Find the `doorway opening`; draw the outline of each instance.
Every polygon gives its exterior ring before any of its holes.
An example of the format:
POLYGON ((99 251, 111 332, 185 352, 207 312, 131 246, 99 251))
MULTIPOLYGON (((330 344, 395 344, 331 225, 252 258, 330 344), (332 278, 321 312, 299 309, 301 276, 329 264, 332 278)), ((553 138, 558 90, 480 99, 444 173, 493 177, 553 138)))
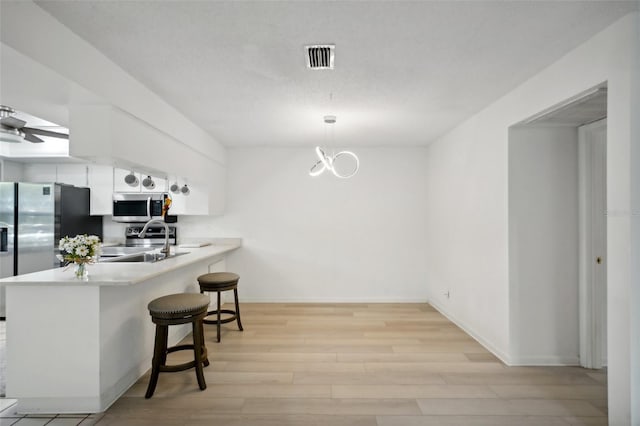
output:
POLYGON ((600 368, 606 365, 606 303, 606 138, 607 88, 606 82, 545 110, 509 128, 509 244, 511 348, 515 364, 542 365, 580 365, 587 368, 600 368))

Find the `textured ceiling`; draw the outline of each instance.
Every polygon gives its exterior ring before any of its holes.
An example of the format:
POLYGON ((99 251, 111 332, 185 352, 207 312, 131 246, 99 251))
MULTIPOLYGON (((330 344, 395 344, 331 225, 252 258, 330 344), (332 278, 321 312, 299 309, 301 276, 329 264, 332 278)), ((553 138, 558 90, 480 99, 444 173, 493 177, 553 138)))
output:
POLYGON ((38 5, 95 47, 226 146, 280 145, 301 146, 322 143, 324 114, 337 114, 334 142, 343 146, 425 145, 504 94, 628 12, 637 9, 637 2, 593 1, 487 1, 361 2, 121 1, 84 1, 38 1, 38 5), (303 45, 333 42, 337 46, 334 71, 311 71, 305 67, 303 45))

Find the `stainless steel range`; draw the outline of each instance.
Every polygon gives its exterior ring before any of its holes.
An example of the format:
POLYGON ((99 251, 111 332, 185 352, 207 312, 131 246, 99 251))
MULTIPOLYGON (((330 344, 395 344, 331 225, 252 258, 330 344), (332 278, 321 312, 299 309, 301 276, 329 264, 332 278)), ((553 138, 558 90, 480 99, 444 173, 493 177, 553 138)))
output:
MULTIPOLYGON (((149 227, 144 238, 140 238, 138 237, 144 225, 133 225, 127 227, 125 231, 125 239, 126 237, 125 245, 128 247, 148 247, 163 246, 165 239, 165 229, 163 226, 155 227, 153 226, 149 227)), ((176 245, 177 241, 177 230, 175 226, 169 226, 169 245, 176 245)))

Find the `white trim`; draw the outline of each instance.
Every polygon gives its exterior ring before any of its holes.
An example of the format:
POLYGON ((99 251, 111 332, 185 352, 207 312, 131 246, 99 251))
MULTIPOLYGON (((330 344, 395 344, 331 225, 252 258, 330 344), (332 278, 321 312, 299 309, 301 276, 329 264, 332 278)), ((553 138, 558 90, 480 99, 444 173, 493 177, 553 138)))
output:
POLYGON ((473 338, 490 352, 502 361, 505 365, 512 365, 509 356, 505 353, 498 349, 496 345, 482 337, 477 333, 468 325, 458 319, 453 315, 445 311, 445 309, 434 301, 427 302, 440 313, 473 338))
POLYGON ((544 356, 532 356, 513 357, 508 366, 580 366, 580 361, 579 357, 566 357, 544 356))
POLYGON ((593 364, 591 347, 592 325, 589 319, 592 315, 591 310, 592 303, 591 298, 591 291, 589 290, 591 246, 585 236, 591 234, 591 215, 588 206, 590 205, 589 184, 591 178, 590 169, 587 165, 591 164, 592 153, 591 144, 585 143, 585 129, 581 127, 578 131, 579 137, 578 149, 579 159, 579 355, 581 366, 589 369, 593 364))
POLYGON ((386 298, 374 299, 356 298, 358 299, 338 298, 315 298, 315 297, 307 299, 267 298, 252 298, 243 296, 242 290, 239 290, 239 301, 242 309, 242 302, 251 303, 315 303, 313 304, 322 303, 369 303, 373 304, 378 303, 396 303, 419 304, 428 304, 427 299, 423 300, 407 298, 397 299, 390 299, 386 298))
MULTIPOLYGON (((595 278, 595 257, 601 255, 605 264, 601 267, 606 267, 606 253, 594 253, 592 237, 597 230, 593 228, 594 224, 592 195, 594 190, 593 179, 593 172, 595 165, 595 161, 607 161, 595 157, 592 135, 596 131, 607 125, 607 121, 605 119, 578 128, 579 140, 578 146, 579 154, 579 343, 579 364, 586 368, 602 368, 607 355, 602 353, 603 337, 601 327, 603 322, 598 320, 606 313, 606 306, 602 300, 602 290, 595 278)), ((604 187, 600 189, 606 192, 606 181, 604 187)), ((606 227, 606 222, 602 225, 606 227)))

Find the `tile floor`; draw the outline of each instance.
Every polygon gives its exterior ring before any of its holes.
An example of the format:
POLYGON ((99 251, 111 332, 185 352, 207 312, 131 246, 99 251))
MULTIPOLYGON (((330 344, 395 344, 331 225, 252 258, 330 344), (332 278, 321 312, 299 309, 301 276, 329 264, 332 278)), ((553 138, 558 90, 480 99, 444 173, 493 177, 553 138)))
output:
MULTIPOLYGON (((507 367, 475 341, 427 304, 245 304, 241 304, 244 332, 239 332, 233 323, 223 325, 222 343, 215 343, 215 326, 205 326, 210 365, 204 370, 208 388, 200 392, 193 370, 176 373, 162 373, 153 399, 144 399, 148 378, 148 372, 103 414, 85 416, 12 417, 10 408, 1 413, 0 425, 176 425, 278 426, 285 425, 315 426, 326 425, 336 426, 515 425, 519 426, 570 425, 607 425, 607 406, 606 371, 587 370, 575 367, 507 367)), ((170 354, 170 362, 178 363, 188 359, 189 353, 170 354)))

